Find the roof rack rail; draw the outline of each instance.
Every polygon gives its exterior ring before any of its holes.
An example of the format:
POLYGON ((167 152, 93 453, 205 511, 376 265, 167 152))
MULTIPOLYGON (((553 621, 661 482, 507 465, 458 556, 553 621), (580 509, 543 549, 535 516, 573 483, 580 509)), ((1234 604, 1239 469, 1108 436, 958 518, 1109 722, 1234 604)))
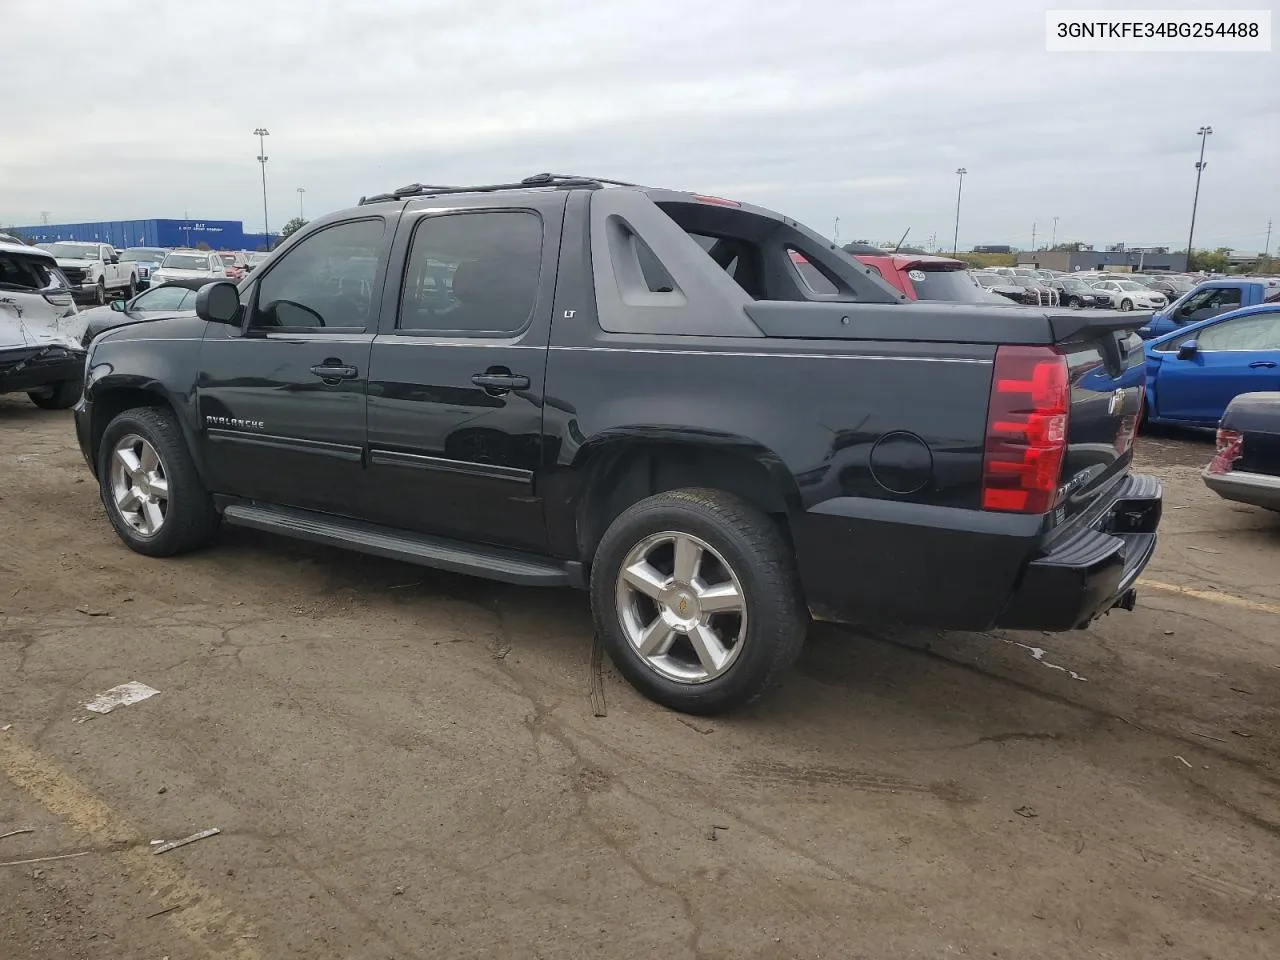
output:
POLYGON ((621 186, 635 186, 624 182, 600 178, 542 173, 527 177, 518 182, 467 186, 452 186, 415 183, 401 187, 391 192, 360 198, 359 205, 377 202, 405 199, 412 197, 527 189, 537 187, 555 187, 559 188, 592 187, 597 188, 605 184, 621 186))

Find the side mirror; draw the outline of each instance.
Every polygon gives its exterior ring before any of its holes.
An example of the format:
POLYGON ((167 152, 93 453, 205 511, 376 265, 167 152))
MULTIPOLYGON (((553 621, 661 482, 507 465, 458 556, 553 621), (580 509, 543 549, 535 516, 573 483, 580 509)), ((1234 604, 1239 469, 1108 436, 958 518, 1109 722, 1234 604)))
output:
POLYGON ((118 255, 112 255, 109 262, 112 264, 119 264, 120 260, 118 255))
POLYGON ((125 312, 126 306, 126 302, 122 300, 113 300, 110 304, 110 309, 115 312, 125 312))
POLYGON ((1192 339, 1184 342, 1178 348, 1177 356, 1179 360, 1191 360, 1197 355, 1198 349, 1198 344, 1196 340, 1192 339))
POLYGON ((236 324, 240 311, 239 293, 236 285, 229 281, 215 281, 199 288, 196 299, 195 308, 197 316, 204 321, 226 324, 236 324))

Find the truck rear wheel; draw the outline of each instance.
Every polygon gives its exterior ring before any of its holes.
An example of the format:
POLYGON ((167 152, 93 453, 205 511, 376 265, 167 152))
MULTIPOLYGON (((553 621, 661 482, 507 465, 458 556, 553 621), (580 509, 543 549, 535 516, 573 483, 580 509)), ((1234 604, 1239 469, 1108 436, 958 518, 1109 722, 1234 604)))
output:
POLYGON ((771 518, 743 499, 711 489, 682 489, 652 496, 631 506, 610 524, 596 551, 591 574, 591 603, 596 632, 618 670, 645 696, 674 710, 694 714, 712 714, 747 705, 777 681, 798 655, 804 641, 807 622, 788 545, 771 518))
POLYGON ((195 549, 208 543, 217 529, 218 518, 209 495, 202 484, 176 418, 170 411, 147 407, 129 409, 116 416, 105 428, 98 451, 98 474, 100 494, 107 516, 120 538, 134 551, 149 556, 169 556, 195 549))

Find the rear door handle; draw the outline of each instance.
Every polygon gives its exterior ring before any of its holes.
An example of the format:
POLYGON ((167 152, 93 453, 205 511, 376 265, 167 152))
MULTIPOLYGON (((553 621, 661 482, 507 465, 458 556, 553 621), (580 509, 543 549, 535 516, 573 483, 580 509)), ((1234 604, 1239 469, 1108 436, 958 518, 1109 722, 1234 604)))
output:
POLYGON ((1275 368, 1278 364, 1274 361, 1255 361, 1247 365, 1251 368, 1275 368))
POLYGON ((313 366, 309 369, 312 374, 321 378, 326 382, 333 383, 343 380, 355 379, 358 375, 358 369, 353 366, 344 364, 339 361, 330 359, 321 364, 313 366))
POLYGON ((508 391, 514 389, 527 389, 531 382, 528 376, 515 374, 484 373, 473 375, 471 379, 472 383, 478 386, 493 390, 508 391))

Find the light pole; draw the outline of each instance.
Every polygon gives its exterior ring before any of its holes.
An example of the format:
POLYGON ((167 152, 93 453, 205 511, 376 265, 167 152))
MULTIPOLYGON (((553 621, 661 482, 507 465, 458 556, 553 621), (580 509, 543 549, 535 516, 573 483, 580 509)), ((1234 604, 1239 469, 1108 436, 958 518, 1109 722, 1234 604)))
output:
POLYGON ((1059 218, 1057 215, 1052 218, 1053 223, 1053 227, 1051 235, 1051 242, 1050 247, 1051 249, 1056 246, 1056 231, 1059 218))
POLYGON ((257 158, 261 166, 262 177, 265 244, 269 252, 271 246, 267 207, 266 168, 268 157, 265 152, 265 144, 264 139, 270 132, 263 127, 259 127, 252 132, 260 139, 260 152, 257 158))
POLYGON ((953 236, 953 256, 957 254, 958 250, 958 230, 963 179, 967 172, 965 168, 961 167, 956 170, 959 179, 957 193, 954 235, 953 236))
POLYGON ((306 191, 304 187, 298 187, 297 192, 299 196, 299 219, 305 219, 304 212, 304 195, 306 191))
POLYGON ((1204 157, 1207 136, 1213 133, 1211 126, 1200 126, 1197 132, 1201 139, 1199 159, 1195 166, 1197 171, 1196 181, 1187 249, 1187 264, 1186 269, 1190 270, 1193 249, 1192 245, 1200 184, 1202 173, 1206 165, 1204 157))

